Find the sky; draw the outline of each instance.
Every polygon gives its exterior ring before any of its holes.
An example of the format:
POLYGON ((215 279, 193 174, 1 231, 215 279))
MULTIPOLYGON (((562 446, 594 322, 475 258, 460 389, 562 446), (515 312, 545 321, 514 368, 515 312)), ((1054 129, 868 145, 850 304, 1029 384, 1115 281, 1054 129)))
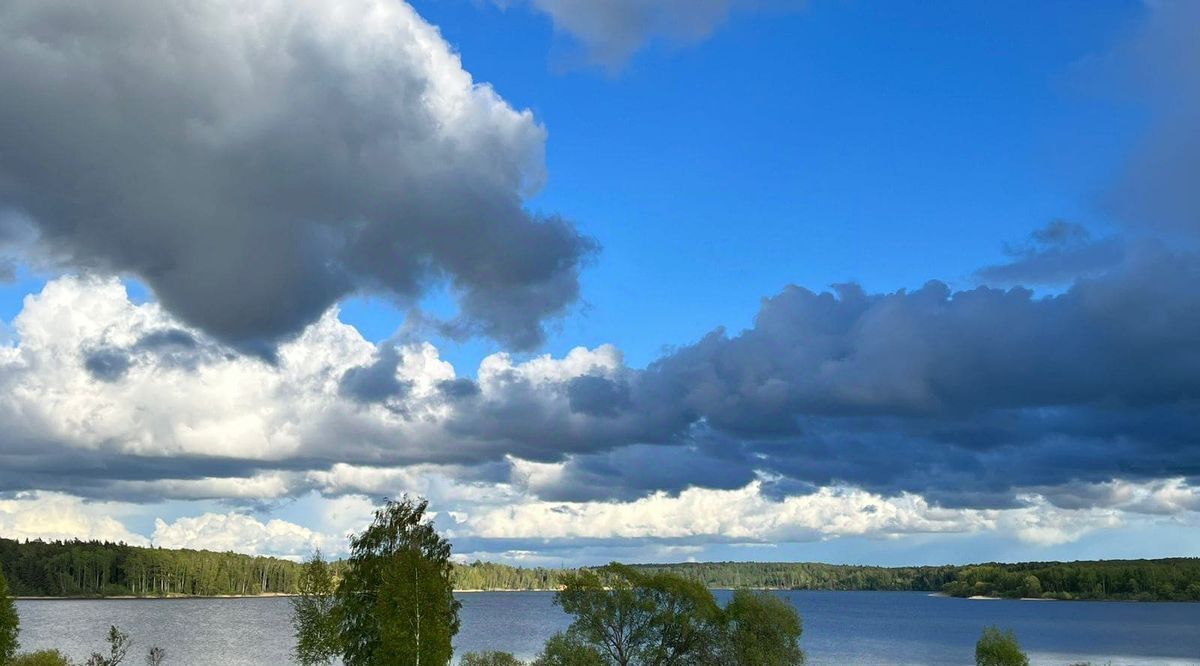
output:
POLYGON ((872 3, 846 0, 303 0, 261 3, 14 0, 0 9, 0 536, 84 538, 303 558, 315 548, 337 557, 383 497, 424 496, 459 559, 555 566, 623 561, 796 560, 889 565, 1195 555, 1200 543, 1200 213, 1200 93, 1199 5, 1185 0, 1030 3, 872 3))

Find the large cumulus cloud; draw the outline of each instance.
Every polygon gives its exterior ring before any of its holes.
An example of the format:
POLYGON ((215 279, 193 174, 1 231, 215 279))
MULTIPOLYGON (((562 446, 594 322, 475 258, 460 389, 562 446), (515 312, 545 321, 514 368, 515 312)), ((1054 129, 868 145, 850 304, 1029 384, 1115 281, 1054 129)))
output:
MULTIPOLYGON (((473 376, 461 376, 427 343, 368 342, 331 312, 280 348, 275 363, 237 353, 153 303, 134 303, 117 280, 63 277, 28 299, 12 326, 14 341, 0 350, 0 491, 62 491, 107 502, 215 501, 261 511, 315 493, 328 498, 419 493, 436 499, 442 526, 469 552, 523 551, 535 543, 687 545, 915 534, 1001 532, 1035 544, 1067 543, 1094 529, 1118 527, 1132 514, 1163 521, 1195 513, 1200 450, 1195 439, 1197 379, 1197 257, 1146 244, 1113 268, 1050 295, 984 287, 956 293, 936 282, 914 291, 874 294, 848 284, 825 294, 792 287, 765 301, 753 327, 734 335, 719 330, 640 369, 627 367, 618 349, 608 346, 524 359, 500 353, 487 358, 473 376)), ((338 536, 269 521, 209 512, 155 528, 178 543, 211 543, 228 529, 255 536, 240 548, 294 554, 319 542, 333 548, 338 536)))
POLYGON ((318 319, 339 297, 366 290, 413 302, 433 283, 448 282, 458 296, 460 316, 450 324, 458 331, 487 334, 519 349, 539 343, 545 318, 558 315, 577 298, 579 266, 595 245, 558 216, 533 216, 522 207, 522 196, 542 184, 545 131, 528 112, 511 109, 488 85, 475 83, 440 34, 400 0, 160 2, 86 2, 17 0, 0 7, 0 180, 0 208, 33 223, 49 256, 80 266, 135 274, 147 282, 166 309, 219 340, 264 353, 318 319))
POLYGON ((843 483, 884 494, 917 493, 946 506, 1011 507, 1025 488, 1200 476, 1197 403, 1200 398, 1200 258, 1149 242, 1130 248, 1118 266, 1080 278, 1064 291, 1041 295, 1024 288, 952 290, 936 281, 912 291, 870 293, 850 283, 822 293, 791 286, 765 301, 752 327, 733 336, 719 329, 641 369, 631 368, 611 345, 519 360, 502 352, 484 359, 474 376, 462 376, 427 343, 369 343, 331 312, 281 348, 275 364, 236 353, 153 304, 134 304, 118 281, 68 278, 50 283, 12 322, 17 341, 0 355, 0 420, 5 424, 4 483, 12 489, 72 487, 101 496, 220 496, 221 479, 257 475, 260 496, 279 497, 315 489, 337 493, 310 474, 342 464, 382 468, 437 464, 484 483, 518 483, 548 500, 632 499, 657 491, 678 492, 692 486, 734 490, 767 473, 763 492, 780 498, 843 483))

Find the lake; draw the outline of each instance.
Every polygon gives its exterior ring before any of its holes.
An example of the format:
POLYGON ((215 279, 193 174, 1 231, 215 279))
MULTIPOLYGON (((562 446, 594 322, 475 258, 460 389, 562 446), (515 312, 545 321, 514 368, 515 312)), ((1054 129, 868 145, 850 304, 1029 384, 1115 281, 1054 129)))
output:
MULTIPOLYGON (((1065 665, 1082 660, 1118 665, 1167 664, 1200 664, 1200 603, 1078 602, 971 600, 931 596, 925 593, 795 591, 778 593, 796 605, 805 620, 802 644, 814 666, 909 664, 958 666, 973 663, 973 646, 985 624, 1013 628, 1035 664, 1065 665)), ((22 649, 57 647, 77 660, 102 647, 102 637, 111 623, 131 634, 136 644, 131 665, 140 664, 145 650, 156 644, 166 649, 170 666, 285 664, 292 644, 288 598, 253 598, 249 599, 94 600, 24 600, 16 602, 22 623, 22 649)), ((568 617, 552 604, 553 593, 527 592, 462 593, 462 628, 456 640, 456 653, 497 648, 530 659, 548 636, 568 625, 568 617)), ((729 592, 716 592, 723 604, 729 592)))

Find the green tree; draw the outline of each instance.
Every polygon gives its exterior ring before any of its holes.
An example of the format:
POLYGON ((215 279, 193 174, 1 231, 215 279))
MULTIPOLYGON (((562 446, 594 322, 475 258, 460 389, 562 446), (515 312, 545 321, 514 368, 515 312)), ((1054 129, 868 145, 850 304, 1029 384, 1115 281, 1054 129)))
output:
POLYGON ((1037 576, 1030 574, 1024 577, 1022 584, 1022 596, 1029 598, 1036 598, 1041 597, 1043 590, 1041 582, 1037 576))
POLYGON ((72 662, 67 657, 57 650, 44 650, 31 653, 26 653, 18 655, 10 661, 4 662, 10 666, 72 666, 72 662))
POLYGON ((427 501, 404 498, 399 501, 388 501, 376 511, 373 523, 362 533, 351 538, 350 553, 337 594, 343 655, 346 666, 444 666, 449 663, 453 653, 451 642, 459 627, 459 603, 453 598, 449 543, 437 534, 431 522, 425 518, 427 501))
POLYGON ((132 641, 127 633, 121 631, 115 626, 111 626, 106 638, 109 645, 109 653, 107 657, 99 653, 93 653, 83 666, 120 666, 132 645, 132 641))
POLYGON ((532 662, 531 666, 605 666, 606 662, 600 652, 593 647, 584 643, 574 636, 567 633, 558 633, 551 637, 545 645, 541 654, 532 662))
POLYGON ((559 576, 564 588, 556 594, 555 602, 575 618, 568 632, 575 638, 599 651, 608 662, 620 666, 639 664, 647 666, 667 666, 704 663, 715 651, 720 639, 721 614, 710 591, 700 583, 667 573, 647 574, 628 566, 615 563, 594 570, 584 570, 559 576))
POLYGON ((725 610, 728 634, 728 646, 732 662, 738 666, 790 666, 804 663, 805 656, 798 643, 803 630, 800 616, 791 604, 771 593, 737 590, 725 610))
POLYGON ((0 664, 6 664, 13 658, 18 647, 19 619, 14 602, 10 594, 7 580, 0 569, 0 664))
POLYGON ((460 662, 460 666, 524 666, 524 663, 511 654, 506 652, 490 651, 484 652, 473 652, 465 654, 460 662))
POLYGON ((311 666, 330 663, 341 651, 336 602, 336 588, 332 568, 317 551, 303 566, 299 579, 297 595, 292 598, 293 614, 292 619, 296 640, 294 655, 296 661, 305 666, 311 666))
POLYGON ((699 582, 668 573, 657 573, 649 576, 643 574, 639 587, 645 591, 655 609, 652 625, 653 641, 649 649, 641 653, 641 663, 658 666, 695 665, 713 663, 721 650, 723 633, 723 615, 710 590, 699 582))
POLYGON ((976 666, 1029 666, 1029 660, 1022 650, 1012 630, 1003 631, 993 625, 984 629, 981 637, 977 643, 975 652, 976 658, 976 666))

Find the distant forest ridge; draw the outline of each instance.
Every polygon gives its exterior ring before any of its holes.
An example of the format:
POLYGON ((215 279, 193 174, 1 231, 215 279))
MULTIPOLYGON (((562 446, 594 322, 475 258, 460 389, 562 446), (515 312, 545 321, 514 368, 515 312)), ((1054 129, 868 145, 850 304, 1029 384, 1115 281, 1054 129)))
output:
MULTIPOLYGON (((1200 557, 1147 560, 1124 560, 898 567, 796 563, 729 562, 633 565, 644 570, 682 575, 714 588, 757 588, 815 590, 943 592, 955 596, 987 596, 1016 598, 1169 601, 1200 601, 1200 557)), ((17 596, 74 597, 155 596, 201 596, 291 594, 297 589, 301 565, 278 558, 206 551, 136 547, 124 544, 89 541, 18 541, 0 538, 0 568, 17 596)), ((492 563, 477 562, 455 566, 455 588, 461 590, 556 590, 562 569, 516 567, 492 563)))

